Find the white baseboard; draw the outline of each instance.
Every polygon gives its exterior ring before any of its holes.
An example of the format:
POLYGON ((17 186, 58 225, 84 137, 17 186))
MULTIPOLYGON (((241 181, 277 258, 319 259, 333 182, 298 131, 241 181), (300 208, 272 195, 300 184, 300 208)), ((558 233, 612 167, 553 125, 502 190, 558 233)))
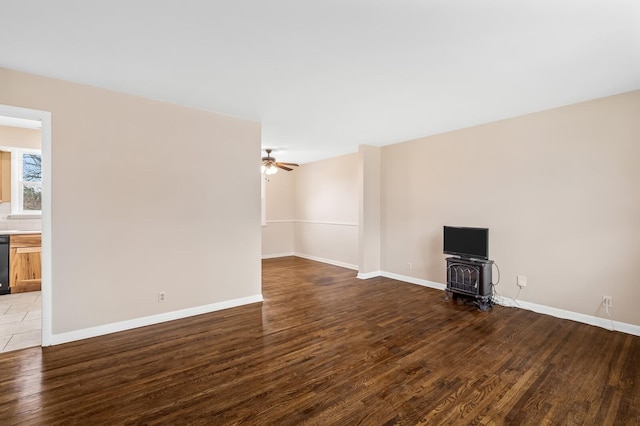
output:
POLYGON ((635 325, 612 320, 608 318, 599 317, 575 312, 519 300, 504 297, 500 297, 495 301, 502 306, 519 308, 564 319, 567 319, 586 324, 601 327, 613 331, 618 331, 633 335, 640 336, 640 326, 635 325))
POLYGON ((382 276, 382 272, 380 271, 373 271, 375 272, 363 273, 358 272, 357 277, 359 279, 368 279, 377 277, 382 276))
MULTIPOLYGON (((622 332, 633 335, 640 336, 640 326, 621 322, 605 318, 588 315, 547 306, 518 300, 517 303, 512 302, 508 302, 508 298, 502 297, 497 300, 499 305, 510 307, 515 307, 528 310, 539 313, 553 316, 558 318, 571 320, 611 330, 613 325, 613 330, 622 332)), ((358 273, 357 278, 366 280, 380 276, 444 291, 446 288, 446 284, 439 283, 417 278, 384 271, 375 271, 367 273, 358 273)), ((293 255, 308 259, 356 270, 358 269, 356 265, 348 265, 343 263, 306 255, 296 253, 293 255)))
POLYGON ((378 277, 380 276, 393 279, 400 281, 423 286, 440 290, 444 290, 446 287, 446 285, 426 280, 408 276, 382 271, 374 271, 376 272, 364 273, 358 273, 357 278, 360 279, 368 279, 378 277))
MULTIPOLYGON (((547 306, 503 297, 498 297, 497 303, 502 306, 519 308, 564 319, 567 319, 586 324, 600 327, 611 330, 613 325, 613 330, 622 332, 633 335, 640 336, 640 326, 612 320, 605 318, 588 315, 547 306)), ((436 289, 442 290, 446 290, 446 285, 439 283, 429 281, 388 272, 382 271, 380 275, 386 277, 409 283, 416 284, 436 289)))
POLYGON ((295 256, 324 263, 330 264, 336 266, 347 268, 347 269, 358 270, 358 265, 349 264, 344 262, 332 260, 304 254, 298 253, 297 252, 293 254, 295 256))
MULTIPOLYGON (((618 331, 633 335, 640 336, 640 326, 585 314, 575 312, 519 300, 510 302, 511 299, 503 297, 498 297, 496 301, 499 305, 524 309, 543 314, 549 315, 563 319, 567 319, 586 324, 596 326, 610 330, 618 331)), ((439 283, 417 278, 384 271, 375 271, 366 273, 358 273, 356 278, 364 280, 381 276, 409 283, 423 286, 440 290, 446 290, 446 284, 439 283)), ((288 253, 281 256, 296 256, 320 262, 357 270, 358 266, 345 263, 297 253, 288 253)))
POLYGON ((382 271, 381 274, 384 278, 385 277, 401 281, 419 285, 440 290, 444 290, 446 287, 446 285, 426 280, 408 276, 406 276, 389 272, 382 271))
MULTIPOLYGON (((513 307, 529 310, 534 312, 548 315, 563 319, 567 319, 586 324, 601 327, 610 330, 618 331, 633 335, 640 336, 640 326, 612 320, 608 318, 598 317, 533 303, 501 297, 496 297, 496 301, 500 306, 513 307)), ((362 279, 367 279, 381 276, 409 283, 415 284, 440 290, 446 290, 446 284, 439 283, 384 271, 377 271, 369 273, 359 273, 357 278, 362 279)))
POLYGON ((295 256, 294 252, 286 252, 288 253, 284 253, 272 254, 262 255, 262 259, 267 259, 284 257, 295 256))
MULTIPOLYGON (((294 252, 288 252, 290 253, 270 254, 266 255, 262 255, 262 259, 280 258, 281 257, 294 256, 332 265, 354 270, 358 270, 357 265, 350 264, 343 262, 319 257, 300 253, 294 252)), ((371 277, 380 275, 377 273, 379 275, 373 275, 371 277)))
MULTIPOLYGON (((498 297, 497 303, 502 306, 519 308, 563 319, 567 319, 586 324, 596 326, 610 330, 618 331, 637 336, 640 336, 640 326, 599 317, 588 315, 547 306, 503 297, 498 297)), ((358 278, 365 279, 381 276, 401 281, 441 290, 446 290, 446 284, 439 283, 402 275, 383 271, 363 274, 358 274, 358 278)))
POLYGON ((164 322, 217 311, 263 301, 262 294, 251 296, 185 309, 114 323, 53 335, 51 337, 51 344, 55 345, 84 339, 113 333, 164 322))

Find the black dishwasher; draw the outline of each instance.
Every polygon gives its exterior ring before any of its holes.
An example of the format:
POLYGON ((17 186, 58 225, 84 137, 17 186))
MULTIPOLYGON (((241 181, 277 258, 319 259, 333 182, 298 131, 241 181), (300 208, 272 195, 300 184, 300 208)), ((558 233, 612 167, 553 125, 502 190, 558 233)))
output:
POLYGON ((0 235, 0 295, 6 294, 10 294, 9 279, 9 249, 10 235, 0 235))

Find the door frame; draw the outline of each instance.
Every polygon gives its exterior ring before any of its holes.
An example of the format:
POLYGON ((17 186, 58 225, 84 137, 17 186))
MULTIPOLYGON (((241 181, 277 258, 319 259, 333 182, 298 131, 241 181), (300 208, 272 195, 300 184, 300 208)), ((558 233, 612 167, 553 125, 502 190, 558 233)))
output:
POLYGON ((42 167, 42 253, 41 261, 42 265, 41 297, 42 305, 42 337, 41 346, 50 346, 52 334, 52 295, 53 291, 52 272, 52 247, 51 198, 51 157, 51 132, 51 112, 0 104, 0 116, 36 120, 42 122, 41 133, 42 167))

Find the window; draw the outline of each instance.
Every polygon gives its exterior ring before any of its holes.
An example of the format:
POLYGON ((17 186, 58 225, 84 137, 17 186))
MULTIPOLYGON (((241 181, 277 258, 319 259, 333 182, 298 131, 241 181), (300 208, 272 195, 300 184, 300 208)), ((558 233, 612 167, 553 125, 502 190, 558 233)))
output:
POLYGON ((11 163, 12 167, 12 214, 41 214, 42 188, 41 152, 34 150, 13 150, 11 163))

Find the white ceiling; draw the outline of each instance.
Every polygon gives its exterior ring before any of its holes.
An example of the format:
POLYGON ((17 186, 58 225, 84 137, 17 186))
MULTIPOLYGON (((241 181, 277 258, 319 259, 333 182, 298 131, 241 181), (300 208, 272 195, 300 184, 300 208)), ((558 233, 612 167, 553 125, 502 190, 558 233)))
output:
POLYGON ((0 66, 54 77, 259 121, 263 127, 263 147, 273 147, 279 161, 306 162, 356 151, 359 144, 384 145, 640 88, 640 0, 277 0, 75 0, 0 0, 0 66))

